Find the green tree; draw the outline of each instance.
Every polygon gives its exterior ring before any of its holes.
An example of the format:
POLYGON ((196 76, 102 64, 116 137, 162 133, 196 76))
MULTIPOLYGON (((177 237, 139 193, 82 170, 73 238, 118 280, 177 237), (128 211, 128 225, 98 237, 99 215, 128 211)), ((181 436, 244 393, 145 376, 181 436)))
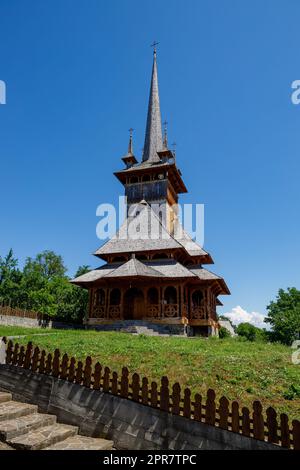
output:
MULTIPOLYGON (((88 292, 84 289, 78 287, 71 284, 66 272, 62 257, 49 250, 41 252, 33 258, 27 257, 22 273, 18 268, 18 262, 11 249, 5 258, 0 258, 0 301, 7 304, 49 315, 53 318, 67 322, 77 322, 81 323, 87 311, 88 301, 88 292)), ((75 275, 76 278, 90 270, 89 266, 80 266, 75 275)))
MULTIPOLYGON (((88 305, 88 292, 87 290, 71 284, 68 279, 65 279, 65 283, 61 282, 57 284, 55 291, 56 291, 58 308, 57 313, 57 318, 62 321, 80 323, 82 323, 84 317, 87 311, 88 305)), ((84 265, 79 267, 75 275, 77 277, 84 274, 90 270, 89 266, 84 265)))
POLYGON ((14 305, 18 304, 19 288, 22 277, 22 272, 18 268, 18 260, 14 256, 12 248, 10 249, 7 255, 3 259, 0 255, 0 302, 9 305, 14 305))
POLYGON ((52 285, 54 282, 56 285, 63 282, 66 277, 65 274, 66 270, 61 256, 57 255, 52 251, 45 251, 36 255, 35 258, 28 257, 24 265, 23 274, 19 289, 19 306, 31 310, 51 316, 55 316, 57 314, 58 308, 57 296, 52 285))
POLYGON ((270 334, 270 339, 281 342, 288 345, 300 337, 300 291, 293 287, 286 290, 280 289, 275 301, 271 301, 267 307, 268 315, 265 321, 269 323, 272 327, 272 331, 270 334))
POLYGON ((42 278, 46 280, 50 280, 53 278, 58 277, 63 278, 67 270, 63 263, 63 260, 61 256, 54 253, 53 251, 46 250, 36 255, 33 259, 29 257, 27 258, 26 263, 24 267, 24 275, 34 273, 38 274, 42 278))
POLYGON ((245 322, 239 324, 236 329, 236 333, 240 336, 244 337, 249 341, 263 340, 264 338, 264 330, 261 329, 249 323, 245 322))

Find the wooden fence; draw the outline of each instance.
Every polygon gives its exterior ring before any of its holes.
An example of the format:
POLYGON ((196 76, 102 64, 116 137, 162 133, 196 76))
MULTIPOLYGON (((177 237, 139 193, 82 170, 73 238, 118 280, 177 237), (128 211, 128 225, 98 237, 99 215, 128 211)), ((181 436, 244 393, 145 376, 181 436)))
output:
POLYGON ((260 402, 255 400, 251 411, 246 407, 241 407, 237 401, 230 403, 224 395, 217 404, 215 390, 209 389, 205 399, 199 393, 192 397, 190 389, 186 388, 182 391, 179 383, 175 383, 171 388, 167 377, 162 377, 161 383, 151 382, 145 377, 141 378, 136 372, 131 377, 127 368, 123 367, 121 375, 111 371, 109 367, 104 367, 98 362, 93 366, 91 357, 87 357, 84 363, 66 354, 62 355, 58 349, 52 354, 33 346, 30 341, 26 347, 3 339, 6 344, 6 363, 13 366, 22 367, 36 373, 45 374, 87 387, 137 402, 144 405, 200 422, 262 441, 266 441, 288 449, 300 450, 300 421, 294 419, 290 426, 288 417, 285 413, 278 416, 274 408, 270 407, 264 412, 260 402))
POLYGON ((16 317, 25 318, 35 319, 43 321, 48 321, 49 319, 48 315, 32 311, 27 311, 29 310, 13 307, 12 307, 5 305, 0 305, 0 315, 7 316, 12 316, 16 317))

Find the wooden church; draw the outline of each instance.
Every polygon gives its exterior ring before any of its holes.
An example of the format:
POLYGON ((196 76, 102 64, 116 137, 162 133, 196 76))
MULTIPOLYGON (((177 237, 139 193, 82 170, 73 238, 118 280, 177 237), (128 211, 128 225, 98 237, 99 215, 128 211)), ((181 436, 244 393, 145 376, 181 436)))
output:
POLYGON ((178 194, 188 192, 176 163, 175 153, 168 148, 166 128, 163 136, 162 132, 158 85, 156 53, 154 48, 153 64, 144 147, 142 161, 138 162, 133 153, 132 132, 130 136, 128 152, 122 159, 126 168, 114 174, 124 186, 127 199, 127 217, 115 236, 108 241, 93 254, 107 263, 73 280, 73 283, 89 290, 89 306, 86 321, 87 326, 107 329, 115 325, 138 324, 163 325, 163 331, 178 334, 210 336, 218 334, 219 326, 216 310, 217 305, 222 305, 217 296, 230 293, 224 280, 220 277, 204 268, 204 265, 213 263, 212 257, 190 237, 184 230, 177 215, 178 194))

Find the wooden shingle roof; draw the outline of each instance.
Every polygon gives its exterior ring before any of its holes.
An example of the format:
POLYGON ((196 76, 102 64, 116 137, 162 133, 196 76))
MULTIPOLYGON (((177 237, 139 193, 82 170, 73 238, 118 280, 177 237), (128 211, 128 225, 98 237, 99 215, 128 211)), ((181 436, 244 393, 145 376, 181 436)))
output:
POLYGON ((136 276, 141 277, 163 277, 163 274, 149 266, 146 265, 135 258, 131 258, 130 260, 124 263, 118 267, 114 270, 108 273, 103 277, 108 278, 132 277, 136 276))
POLYGON ((178 248, 182 246, 172 237, 151 208, 147 203, 146 205, 142 205, 141 212, 135 217, 128 217, 124 222, 115 236, 108 241, 94 253, 97 256, 112 254, 130 253, 134 252, 136 253, 144 251, 163 250, 178 248))

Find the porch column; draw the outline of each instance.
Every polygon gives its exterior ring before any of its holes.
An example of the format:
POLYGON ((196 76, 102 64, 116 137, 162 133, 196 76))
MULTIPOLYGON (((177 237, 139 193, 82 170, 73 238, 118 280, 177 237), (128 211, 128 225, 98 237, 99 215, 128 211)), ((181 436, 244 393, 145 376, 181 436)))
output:
POLYGON ((185 288, 183 284, 181 285, 180 286, 180 314, 182 318, 186 318, 186 314, 184 308, 184 288, 185 288))
POLYGON ((120 300, 120 319, 123 319, 124 302, 124 288, 120 288, 121 295, 120 300))
POLYGON ((164 286, 161 286, 160 289, 161 305, 160 310, 160 314, 161 318, 164 318, 164 286))
POLYGON ((91 318, 92 314, 92 310, 94 297, 94 289, 92 288, 90 289, 89 290, 89 299, 87 311, 85 312, 84 319, 86 323, 88 319, 91 318))
POLYGON ((190 318, 193 318, 193 313, 192 309, 193 311, 192 302, 192 289, 190 288, 188 293, 189 295, 189 306, 190 318))
POLYGON ((105 303, 104 307, 105 309, 104 314, 104 318, 108 318, 108 302, 109 290, 106 286, 104 290, 105 292, 105 303))

